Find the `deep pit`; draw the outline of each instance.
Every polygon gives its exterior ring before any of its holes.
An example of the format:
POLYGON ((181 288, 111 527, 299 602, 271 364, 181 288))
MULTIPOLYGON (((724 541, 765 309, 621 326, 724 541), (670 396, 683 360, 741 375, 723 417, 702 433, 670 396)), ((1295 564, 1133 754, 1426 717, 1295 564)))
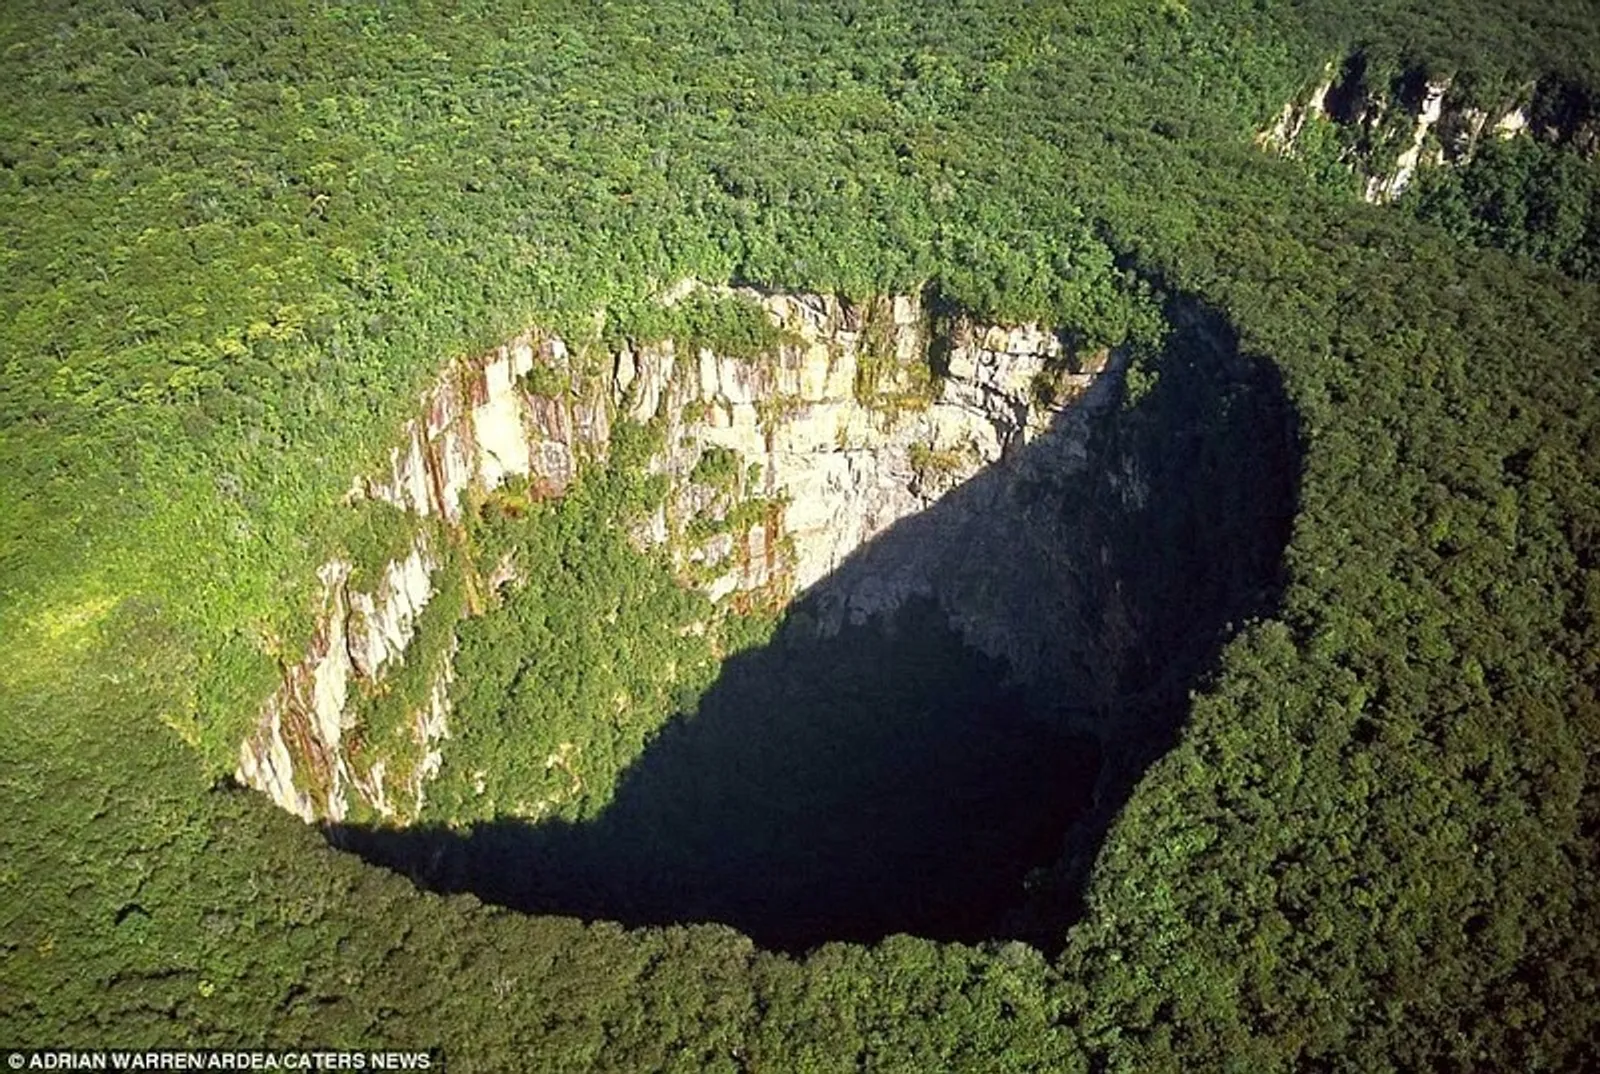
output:
POLYGON ((610 806, 589 822, 498 820, 472 828, 329 826, 331 840, 435 890, 467 893, 518 910, 647 925, 718 921, 768 947, 799 952, 830 940, 867 941, 902 932, 942 940, 1022 939, 1050 950, 1079 913, 1082 888, 1103 833, 1147 765, 1172 746, 1193 691, 1239 625, 1276 607, 1300 463, 1293 414, 1273 366, 1243 355, 1223 317, 1190 303, 1171 304, 1169 341, 1093 404, 1062 413, 1053 428, 876 537, 794 603, 771 643, 728 659, 695 713, 669 723, 621 779, 610 806), (908 596, 886 611, 879 591, 896 578, 908 596))

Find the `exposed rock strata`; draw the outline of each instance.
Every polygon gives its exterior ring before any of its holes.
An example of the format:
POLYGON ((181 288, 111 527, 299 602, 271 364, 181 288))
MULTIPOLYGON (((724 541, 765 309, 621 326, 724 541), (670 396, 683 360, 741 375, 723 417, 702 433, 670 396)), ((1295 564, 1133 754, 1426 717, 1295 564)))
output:
POLYGON ((1600 146, 1600 117, 1568 87, 1554 83, 1530 83, 1492 109, 1477 107, 1460 94, 1453 78, 1410 76, 1391 86, 1368 87, 1363 58, 1349 59, 1341 72, 1330 62, 1320 79, 1284 106, 1275 121, 1255 137, 1259 147, 1287 156, 1298 156, 1311 126, 1319 122, 1337 125, 1345 146, 1341 159, 1363 179, 1363 198, 1372 203, 1389 203, 1403 194, 1422 167, 1461 165, 1470 161, 1486 138, 1506 139, 1528 135, 1590 155, 1600 146))
MULTIPOLYGON (((1084 464, 1083 418, 1066 415, 1109 366, 1108 353, 1074 354, 1057 334, 1035 325, 987 326, 956 319, 937 328, 917 297, 897 296, 858 306, 831 296, 741 293, 762 306, 785 340, 772 354, 754 360, 680 351, 671 341, 631 346, 609 354, 593 344, 576 351, 553 334, 529 333, 477 359, 452 362, 424 398, 379 475, 356 483, 351 497, 382 501, 455 530, 471 496, 486 494, 513 477, 528 478, 539 495, 561 495, 586 463, 604 457, 614 421, 661 422, 666 444, 651 465, 671 478, 666 509, 633 525, 634 540, 669 548, 685 579, 721 601, 743 593, 784 601, 835 575, 851 554, 895 524, 964 487, 973 475, 1048 433, 1060 475, 1084 464), (689 522, 726 519, 733 506, 754 499, 768 506, 750 527, 691 542, 689 522), (731 452, 738 464, 734 489, 714 489, 694 479, 695 467, 709 448, 731 452)), ((352 758, 352 684, 378 684, 403 659, 441 560, 422 540, 406 559, 387 565, 372 588, 352 584, 350 565, 336 561, 321 569, 323 600, 313 641, 263 707, 257 729, 241 747, 238 777, 305 819, 343 820, 357 802, 393 820, 415 815, 448 737, 448 661, 435 676, 425 707, 412 715, 412 756, 352 758)), ((825 603, 835 622, 893 608, 910 596, 927 593, 940 561, 933 550, 881 577, 852 566, 847 594, 832 582, 825 603)), ((987 635, 980 603, 950 595, 951 617, 990 651, 1020 656, 1016 639, 987 635)), ((516 583, 516 564, 508 561, 481 589, 516 583)), ((1000 564, 1012 552, 972 534, 1000 564)))

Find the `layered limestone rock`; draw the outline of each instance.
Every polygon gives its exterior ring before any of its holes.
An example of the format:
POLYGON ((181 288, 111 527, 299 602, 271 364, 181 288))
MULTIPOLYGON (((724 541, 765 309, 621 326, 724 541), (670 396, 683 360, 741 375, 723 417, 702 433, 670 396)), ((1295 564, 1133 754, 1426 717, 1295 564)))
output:
POLYGON ((1494 131, 1497 136, 1503 138, 1509 138, 1514 137, 1527 129, 1529 124, 1526 112, 1520 106, 1513 109, 1495 122, 1494 131))
POLYGON ((421 403, 422 417, 408 423, 384 473, 374 480, 358 481, 352 495, 383 501, 425 517, 438 516, 451 523, 460 523, 463 495, 471 488, 494 489, 510 477, 538 474, 553 495, 562 492, 576 474, 585 446, 603 445, 609 434, 609 413, 602 400, 591 399, 562 406, 535 399, 521 385, 521 380, 539 364, 565 371, 571 362, 565 343, 557 337, 527 336, 514 340, 481 359, 453 361, 421 403))
MULTIPOLYGON (((737 538, 752 544, 739 569, 718 575, 706 585, 713 597, 781 582, 795 592, 804 591, 837 568, 846 556, 897 520, 917 512, 1012 448, 1038 435, 1105 366, 1106 354, 1070 360, 1057 336, 1034 325, 1005 328, 958 323, 950 327, 943 376, 927 373, 928 321, 918 299, 904 295, 863 310, 831 297, 745 294, 762 305, 788 339, 769 360, 754 362, 711 354, 679 355, 670 341, 616 356, 616 404, 629 418, 665 420, 668 447, 656 464, 673 478, 675 490, 665 531, 677 531, 707 508, 706 491, 691 480, 694 467, 707 447, 733 452, 743 473, 754 465, 760 477, 742 493, 782 504, 775 526, 758 525, 737 538)), ((717 547, 685 550, 711 564, 728 558, 717 547)))
MULTIPOLYGON (((478 359, 453 361, 425 397, 378 476, 357 482, 350 497, 384 502, 434 524, 434 540, 455 539, 469 502, 518 477, 540 496, 560 496, 585 464, 604 458, 613 422, 657 423, 666 439, 650 466, 670 479, 667 503, 655 516, 630 523, 637 544, 667 547, 685 583, 702 587, 714 600, 782 602, 817 588, 867 543, 965 485, 977 473, 1055 430, 1111 364, 1109 353, 1079 354, 1041 325, 995 326, 931 316, 917 296, 895 296, 857 305, 833 296, 774 294, 719 288, 719 296, 760 305, 778 332, 779 345, 757 358, 737 358, 660 340, 608 351, 593 340, 577 348, 549 333, 531 332, 478 359)), ((353 683, 375 691, 404 659, 420 612, 438 587, 431 574, 444 560, 421 539, 408 557, 377 572, 375 585, 353 585, 349 565, 336 560, 321 570, 323 598, 313 642, 262 709, 257 729, 241 748, 238 777, 305 819, 343 820, 357 803, 397 821, 416 815, 449 738, 448 660, 435 672, 426 703, 410 717, 409 754, 354 757, 353 683)), ((913 571, 900 578, 869 578, 837 606, 856 616, 887 609, 929 586, 913 571)), ((485 583, 468 579, 468 591, 489 594, 519 577, 515 561, 506 561, 485 583)), ((1082 436, 1059 438, 1063 472, 1083 458, 1082 436)), ((664 299, 679 302, 701 286, 686 283, 664 299)), ((982 616, 968 608, 969 625, 980 637, 982 616)))
MULTIPOLYGON (((1399 196, 1412 180, 1422 155, 1429 134, 1439 122, 1444 113, 1444 102, 1450 83, 1448 79, 1426 84, 1418 110, 1415 115, 1408 142, 1398 156, 1389 174, 1369 177, 1364 194, 1365 200, 1372 203, 1388 202, 1399 196)), ((1436 162, 1443 163, 1442 154, 1436 162)))
MULTIPOLYGON (((433 672, 425 703, 409 715, 411 745, 407 755, 356 759, 352 747, 354 683, 381 690, 388 672, 404 660, 422 610, 433 596, 440 559, 421 538, 408 557, 384 564, 372 589, 351 584, 351 564, 338 559, 320 568, 321 602, 311 643, 298 661, 284 669, 282 683, 263 708, 253 733, 242 745, 235 777, 306 820, 343 821, 358 801, 387 819, 414 816, 423 806, 426 782, 438 772, 448 731, 450 662, 433 672)), ((600 443, 608 433, 605 406, 538 407, 519 384, 536 361, 558 366, 569 358, 560 339, 540 339, 522 337, 479 359, 452 361, 420 402, 419 417, 407 423, 379 476, 355 481, 347 500, 373 499, 440 525, 437 540, 462 523, 464 496, 471 490, 493 489, 510 477, 539 474, 551 493, 559 493, 575 476, 587 442, 600 443)))
POLYGON ((1287 101, 1274 123, 1256 134, 1255 143, 1261 148, 1288 155, 1292 153, 1308 123, 1316 119, 1328 120, 1330 116, 1327 100, 1336 80, 1333 64, 1329 63, 1325 68, 1324 77, 1314 85, 1304 99, 1287 101))
POLYGON ((1257 134, 1256 145, 1283 156, 1299 156, 1315 123, 1335 124, 1345 147, 1340 158, 1362 178, 1365 201, 1385 204, 1403 195, 1421 167, 1459 165, 1469 162, 1487 137, 1505 139, 1529 135, 1591 155, 1600 143, 1600 121, 1564 85, 1532 83, 1520 87, 1513 98, 1492 109, 1478 108, 1457 94, 1452 78, 1416 78, 1405 91, 1395 85, 1376 88, 1366 85, 1364 60, 1358 56, 1347 59, 1341 72, 1330 61, 1319 80, 1285 105, 1272 124, 1257 134), (1529 120, 1534 109, 1548 118, 1537 126, 1529 120))
MULTIPOLYGON (((266 703, 253 735, 241 746, 238 778, 270 795, 280 806, 305 818, 344 819, 351 791, 359 793, 384 815, 395 814, 382 767, 357 772, 346 746, 352 685, 357 678, 380 680, 389 666, 402 659, 414 633, 416 620, 433 593, 432 574, 439 564, 424 543, 418 543, 404 559, 388 563, 373 589, 358 589, 351 584, 351 564, 334 559, 319 570, 322 599, 313 637, 301 661, 285 668, 281 686, 266 703)), ((446 732, 440 713, 427 710, 418 713, 417 743, 427 755, 446 732)), ((420 808, 421 775, 410 790, 420 808)))

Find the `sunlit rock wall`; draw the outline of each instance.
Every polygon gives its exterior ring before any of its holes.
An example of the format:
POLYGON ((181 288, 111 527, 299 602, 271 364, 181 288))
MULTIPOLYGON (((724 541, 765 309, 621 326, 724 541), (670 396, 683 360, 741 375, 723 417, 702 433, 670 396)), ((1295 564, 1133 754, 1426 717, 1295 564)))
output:
MULTIPOLYGON (((782 604, 828 578, 858 549, 899 521, 923 511, 986 468, 1041 436, 1094 385, 1111 360, 1105 352, 1074 354, 1057 334, 1037 325, 995 326, 930 316, 916 296, 893 296, 855 305, 834 296, 740 293, 763 306, 783 341, 772 352, 753 359, 681 351, 671 340, 609 350, 534 331, 476 359, 452 361, 423 400, 378 473, 354 483, 350 498, 378 500, 441 524, 427 533, 457 534, 470 497, 488 494, 512 477, 526 478, 540 496, 561 496, 584 466, 604 458, 614 421, 659 422, 666 442, 650 465, 670 478, 668 502, 656 516, 631 523, 637 544, 667 547, 684 580, 720 602, 751 600, 782 604), (696 468, 709 449, 736 461, 731 488, 696 481, 696 468), (695 520, 727 523, 731 516, 752 522, 698 527, 716 535, 691 540, 695 520)), ((370 586, 352 584, 349 564, 333 561, 319 571, 323 597, 312 642, 263 706, 255 732, 241 745, 237 777, 307 820, 343 820, 357 803, 395 821, 416 815, 449 740, 448 662, 436 674, 426 704, 411 718, 411 756, 351 756, 359 736, 351 706, 353 683, 379 684, 403 660, 419 614, 437 588, 434 572, 445 559, 422 538, 405 559, 388 565, 370 586)), ((909 577, 865 580, 852 595, 851 615, 888 609, 925 585, 909 577)), ((485 585, 469 579, 469 589, 481 594, 518 575, 509 561, 485 585)), ((678 300, 698 284, 674 289, 678 300)))
POLYGON ((1339 128, 1344 145, 1341 160, 1362 178, 1365 201, 1382 204, 1396 200, 1412 183, 1421 167, 1460 166, 1470 161, 1486 139, 1531 136, 1591 156, 1600 148, 1600 117, 1573 101, 1569 88, 1553 80, 1527 84, 1489 110, 1469 103, 1452 78, 1411 76, 1412 85, 1402 93, 1399 84, 1376 88, 1363 84, 1358 57, 1350 59, 1341 72, 1330 61, 1321 77, 1284 106, 1274 122, 1257 134, 1256 144, 1274 153, 1299 157, 1315 123, 1331 124, 1339 128))

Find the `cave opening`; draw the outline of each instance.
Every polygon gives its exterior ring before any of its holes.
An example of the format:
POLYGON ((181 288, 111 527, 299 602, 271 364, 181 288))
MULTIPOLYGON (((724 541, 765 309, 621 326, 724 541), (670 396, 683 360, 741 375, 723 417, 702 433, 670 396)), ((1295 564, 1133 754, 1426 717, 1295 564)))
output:
POLYGON ((1166 345, 1121 369, 1099 396, 1061 414, 1052 428, 869 542, 792 605, 770 643, 728 658, 695 712, 668 723, 619 782, 610 805, 587 822, 496 820, 470 828, 331 826, 330 839, 435 891, 462 892, 521 911, 617 921, 632 926, 717 922, 734 927, 765 947, 801 953, 827 941, 872 941, 897 933, 961 942, 1019 939, 1053 951, 1080 912, 1083 889, 1106 830, 1146 767, 1174 744, 1189 701, 1238 627, 1277 608, 1299 470, 1298 430, 1275 366, 1242 353, 1225 317, 1192 301, 1172 301, 1166 345), (885 580, 898 580, 899 598, 883 600, 885 580))

